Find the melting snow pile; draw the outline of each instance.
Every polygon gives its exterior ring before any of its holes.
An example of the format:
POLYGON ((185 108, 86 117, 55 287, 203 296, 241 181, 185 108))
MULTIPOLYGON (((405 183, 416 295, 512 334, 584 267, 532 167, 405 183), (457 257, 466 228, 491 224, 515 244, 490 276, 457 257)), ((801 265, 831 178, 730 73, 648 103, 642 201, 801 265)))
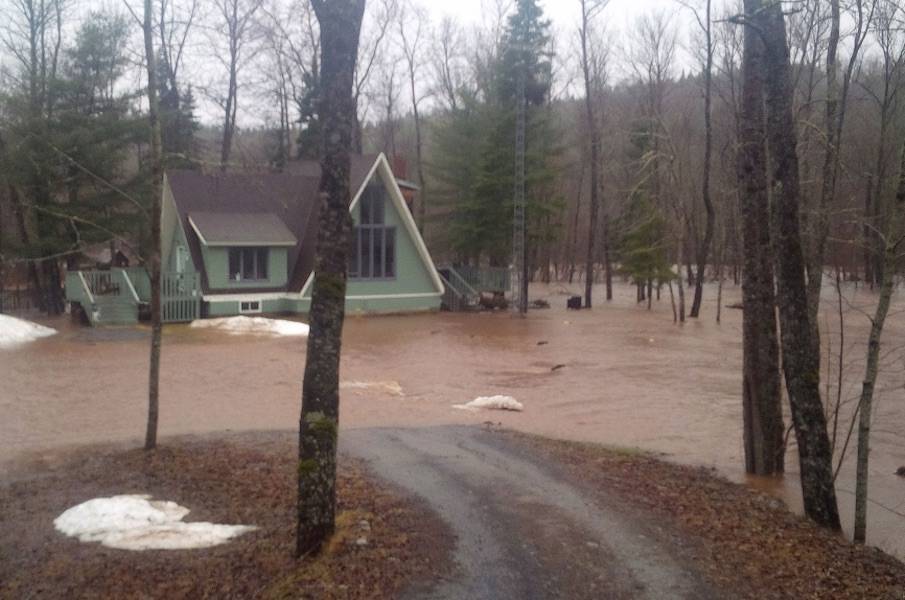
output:
POLYGON ((340 389, 369 390, 379 390, 391 395, 400 396, 404 396, 403 390, 400 384, 395 381, 380 381, 372 382, 350 381, 344 381, 340 383, 340 389))
POLYGON ((67 510, 54 520, 55 529, 66 535, 77 538, 83 542, 98 542, 107 547, 130 550, 206 548, 224 543, 231 538, 255 529, 255 527, 240 525, 225 525, 202 522, 185 523, 181 520, 191 511, 171 501, 152 501, 148 495, 118 495, 113 497, 92 499, 67 510))
POLYGON ((479 397, 465 404, 461 404, 453 405, 453 408, 471 411, 476 411, 482 409, 489 409, 515 411, 522 411, 525 407, 511 396, 496 395, 487 397, 479 397))
POLYGON ((55 334, 56 330, 34 323, 16 318, 6 315, 0 314, 0 348, 13 346, 37 340, 37 339, 50 336, 55 334))
POLYGON ((194 328, 208 328, 236 335, 247 334, 261 334, 277 336, 307 336, 310 328, 307 324, 295 321, 272 319, 261 317, 235 316, 232 317, 196 320, 189 325, 194 328))

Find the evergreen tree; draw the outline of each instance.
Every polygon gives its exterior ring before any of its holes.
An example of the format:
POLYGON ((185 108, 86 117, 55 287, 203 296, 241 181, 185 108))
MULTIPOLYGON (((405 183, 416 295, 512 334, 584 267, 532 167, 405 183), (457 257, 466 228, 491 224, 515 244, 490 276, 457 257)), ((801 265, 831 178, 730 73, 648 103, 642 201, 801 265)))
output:
POLYGON ((461 90, 462 105, 449 113, 443 123, 437 127, 434 172, 440 173, 441 183, 436 193, 440 202, 455 203, 448 240, 459 257, 474 261, 485 259, 496 266, 508 264, 511 251, 512 231, 512 200, 514 184, 516 90, 517 68, 524 61, 526 76, 527 129, 526 136, 526 178, 529 244, 540 239, 549 240, 557 234, 550 229, 550 215, 561 209, 563 201, 553 198, 554 162, 559 152, 557 130, 554 126, 549 109, 549 94, 552 81, 549 23, 535 0, 519 0, 515 11, 510 17, 485 89, 461 90))
POLYGON ((619 247, 621 271, 632 279, 634 284, 643 286, 653 282, 664 283, 674 278, 675 274, 671 268, 667 246, 667 224, 662 212, 653 205, 644 192, 633 194, 626 212, 622 218, 623 222, 621 228, 624 232, 619 247))
POLYGON ((122 192, 134 192, 142 186, 142 175, 127 171, 124 161, 130 149, 145 138, 145 124, 130 111, 133 96, 118 92, 118 84, 127 67, 126 46, 129 34, 129 23, 123 16, 111 13, 93 13, 82 24, 76 35, 74 45, 66 54, 62 77, 57 83, 56 104, 52 119, 53 127, 50 142, 57 151, 55 160, 59 177, 55 189, 55 196, 66 199, 53 211, 61 217, 75 222, 61 239, 71 243, 96 243, 127 231, 134 220, 133 211, 121 211, 124 200, 122 192))
POLYGON ((319 158, 320 138, 320 122, 317 111, 317 105, 320 92, 320 85, 316 67, 311 73, 303 73, 304 92, 297 100, 300 130, 297 142, 297 158, 302 159, 309 159, 313 160, 319 158))

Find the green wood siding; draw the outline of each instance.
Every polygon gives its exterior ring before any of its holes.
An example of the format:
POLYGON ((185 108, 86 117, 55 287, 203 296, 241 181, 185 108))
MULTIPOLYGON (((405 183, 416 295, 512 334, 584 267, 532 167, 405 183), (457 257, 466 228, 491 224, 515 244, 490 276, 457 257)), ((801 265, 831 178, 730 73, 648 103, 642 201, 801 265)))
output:
POLYGON ((229 280, 229 247, 212 247, 202 246, 202 254, 208 278, 209 288, 218 290, 229 289, 240 290, 244 288, 281 288, 286 286, 288 278, 287 253, 287 247, 270 247, 268 254, 268 280, 243 281, 239 282, 229 280))
MULTIPOLYGON (((393 197, 396 191, 390 187, 395 182, 385 183, 382 166, 375 171, 375 176, 387 189, 387 200, 385 204, 385 224, 396 228, 396 277, 387 279, 350 280, 347 289, 346 309, 350 314, 363 313, 400 313, 439 310, 442 297, 435 286, 431 271, 419 254, 415 239, 406 226, 393 197)), ((260 282, 229 282, 228 277, 228 248, 201 247, 211 289, 235 291, 235 296, 228 298, 219 297, 206 302, 206 314, 211 317, 231 316, 239 314, 239 303, 244 300, 260 300, 263 314, 307 314, 310 310, 310 288, 302 295, 290 293, 278 298, 262 298, 257 293, 241 294, 242 288, 282 287, 287 284, 287 249, 271 247, 269 270, 272 279, 265 285, 260 282)), ((359 223, 359 206, 352 211, 353 223, 359 223)), ((400 210, 408 210, 403 205, 400 210)))
MULTIPOLYGON (((425 311, 439 307, 439 293, 434 303, 433 298, 408 298, 406 302, 399 302, 394 298, 358 300, 354 296, 392 296, 416 294, 437 294, 428 270, 417 251, 414 240, 405 226, 395 204, 390 198, 391 191, 387 188, 387 198, 385 204, 385 225, 396 227, 396 277, 388 279, 360 280, 352 279, 348 281, 347 293, 347 309, 380 312, 395 310, 391 306, 402 305, 408 306, 424 304, 425 311)), ((360 209, 357 205, 352 212, 353 223, 358 224, 360 220, 360 209)), ((374 177, 382 181, 382 175, 377 170, 374 177)), ((305 293, 304 298, 310 298, 310 289, 305 293)), ((402 307, 401 311, 414 310, 402 307)))

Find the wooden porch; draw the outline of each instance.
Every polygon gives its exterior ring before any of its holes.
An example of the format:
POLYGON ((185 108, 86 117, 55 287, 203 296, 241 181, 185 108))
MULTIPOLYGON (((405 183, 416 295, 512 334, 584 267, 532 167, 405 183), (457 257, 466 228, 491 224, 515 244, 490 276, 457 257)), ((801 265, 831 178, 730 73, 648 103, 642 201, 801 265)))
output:
MULTIPOLYGON (((81 310, 91 326, 105 325, 132 325, 149 317, 151 292, 150 277, 143 267, 67 272, 65 285, 66 299, 74 310, 81 310)), ((200 277, 196 272, 181 273, 163 273, 161 284, 161 299, 162 319, 164 323, 188 322, 200 317, 201 299, 200 277)))

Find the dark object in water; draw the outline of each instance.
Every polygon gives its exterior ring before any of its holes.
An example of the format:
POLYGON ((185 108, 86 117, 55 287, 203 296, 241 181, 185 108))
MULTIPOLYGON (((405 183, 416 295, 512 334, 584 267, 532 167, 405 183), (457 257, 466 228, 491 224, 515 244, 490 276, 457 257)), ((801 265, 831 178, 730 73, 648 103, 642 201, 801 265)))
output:
POLYGON ((905 477, 905 466, 901 466, 903 467, 899 467, 896 472, 896 475, 903 477, 905 477))
POLYGON ((565 367, 567 365, 563 364, 557 364, 551 368, 551 371, 555 371, 554 372, 565 367))
POLYGON ((537 342, 537 345, 540 346, 548 344, 549 342, 545 340, 542 340, 537 342))
POLYGON ((581 296, 570 296, 567 300, 567 308, 577 310, 582 308, 582 300, 581 296))
POLYGON ((537 299, 532 301, 532 308, 539 309, 546 309, 550 308, 549 302, 543 299, 537 299))
POLYGON ((479 305, 483 308, 489 310, 498 310, 496 309, 505 310, 508 306, 508 302, 503 292, 481 292, 479 296, 479 305))

